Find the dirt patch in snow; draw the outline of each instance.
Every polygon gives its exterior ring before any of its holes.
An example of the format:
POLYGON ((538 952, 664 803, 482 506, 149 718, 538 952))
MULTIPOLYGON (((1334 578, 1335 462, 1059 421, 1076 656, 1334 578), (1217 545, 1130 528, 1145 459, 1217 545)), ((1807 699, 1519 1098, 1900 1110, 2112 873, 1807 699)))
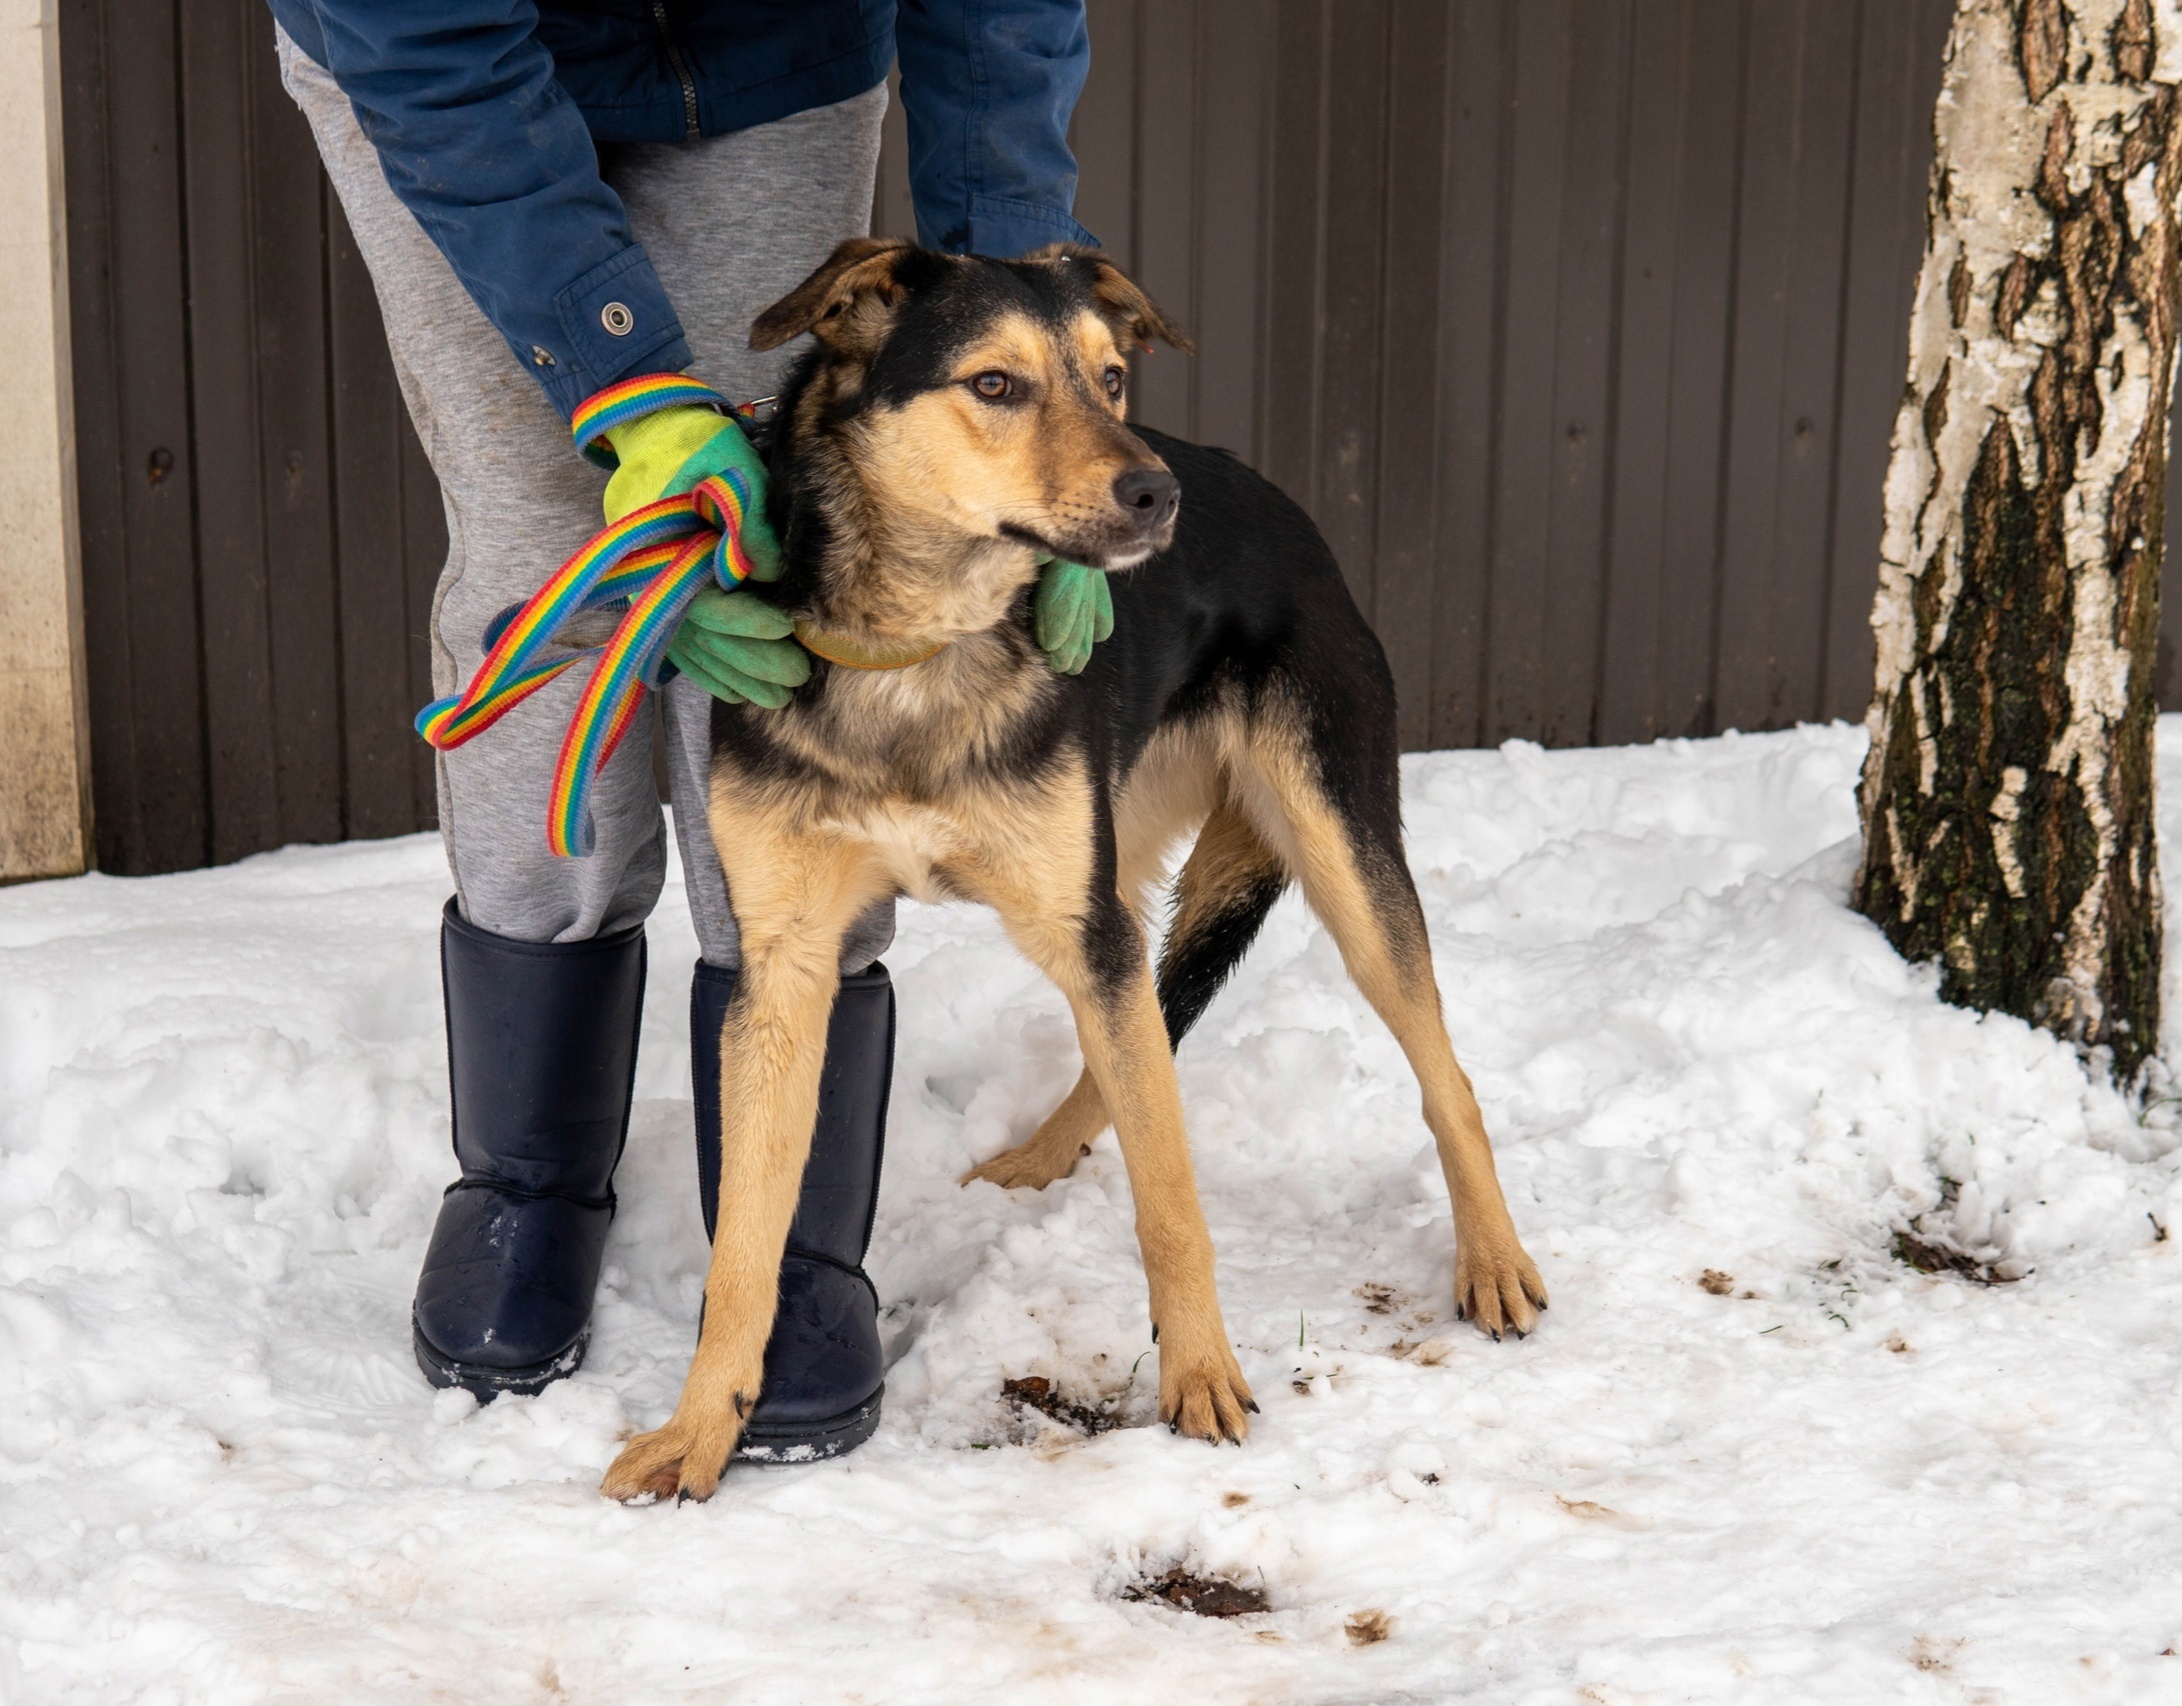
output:
POLYGON ((1916 1270, 1928 1274, 1953 1273, 1985 1286, 2012 1283, 2017 1276, 2001 1272, 1992 1265, 1947 1244, 1922 1236, 1918 1232, 1905 1228, 1896 1230, 1892 1248, 1895 1259, 1916 1270))
POLYGON ((1004 1380, 1001 1395, 1004 1401, 1034 1410, 1090 1437, 1123 1426, 1117 1400, 1097 1407, 1064 1397, 1047 1377, 1032 1376, 1004 1380))
POLYGON ((1264 1612, 1270 1608, 1264 1591, 1218 1577, 1198 1575, 1176 1567, 1157 1577, 1131 1584, 1122 1590, 1121 1597, 1128 1601, 1160 1603, 1201 1617, 1230 1618, 1264 1612))

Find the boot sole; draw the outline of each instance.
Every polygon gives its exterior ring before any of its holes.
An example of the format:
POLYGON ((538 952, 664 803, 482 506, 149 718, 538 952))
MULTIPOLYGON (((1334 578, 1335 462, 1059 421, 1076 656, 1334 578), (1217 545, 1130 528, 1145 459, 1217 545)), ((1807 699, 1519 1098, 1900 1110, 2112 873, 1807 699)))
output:
POLYGON ((576 1372, 582 1362, 588 1346, 588 1327, 567 1350, 544 1362, 513 1370, 462 1363, 437 1351, 413 1322, 413 1346, 418 1366, 429 1383, 439 1389, 461 1388, 469 1391, 484 1405, 504 1393, 522 1396, 536 1395, 554 1382, 576 1372))
MULTIPOLYGON (((803 1428, 771 1429, 755 1423, 744 1428, 735 1456, 755 1463, 784 1466, 822 1461, 847 1454, 870 1439, 881 1419, 884 1387, 861 1405, 828 1420, 803 1428)), ((469 1390, 483 1405, 505 1393, 530 1397, 579 1369, 588 1346, 588 1328, 569 1349, 546 1362, 514 1370, 462 1363, 439 1352, 413 1324, 413 1346, 418 1364, 428 1382, 436 1388, 469 1390)))
POLYGON ((862 1404, 826 1421, 795 1429, 772 1429, 755 1420, 744 1428, 735 1453, 736 1458, 758 1464, 787 1466, 822 1461, 844 1455, 869 1440, 881 1420, 883 1387, 862 1404))

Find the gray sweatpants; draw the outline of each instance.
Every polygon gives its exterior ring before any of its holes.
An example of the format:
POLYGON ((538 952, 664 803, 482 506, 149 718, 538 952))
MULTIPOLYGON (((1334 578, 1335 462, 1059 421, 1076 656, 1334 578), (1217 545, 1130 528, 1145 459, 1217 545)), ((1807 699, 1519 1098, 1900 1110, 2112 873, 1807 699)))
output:
MULTIPOLYGON (((575 454, 568 429, 384 178, 378 157, 332 78, 281 32, 278 49, 285 86, 306 115, 375 287, 404 399, 442 489, 451 549, 434 598, 432 640, 435 692, 455 692, 481 661, 486 625, 529 595, 602 524, 603 473, 575 454)), ((711 698, 683 677, 651 699, 593 786, 596 851, 581 859, 554 858, 545 847, 546 807, 559 749, 586 670, 568 671, 470 743, 438 758, 441 829, 463 914, 481 928, 519 940, 569 942, 628 927, 648 916, 663 886, 666 845, 650 765, 653 703, 664 709, 670 790, 690 905, 704 960, 730 970, 739 964, 737 929, 706 817, 711 698)), ((750 352, 747 329, 758 313, 806 276, 842 238, 866 233, 886 94, 883 85, 853 99, 738 133, 684 145, 624 145, 607 151, 601 164, 675 304, 704 380, 734 400, 775 389, 792 351, 750 352)), ((842 950, 843 971, 862 971, 892 940, 891 903, 860 919, 842 950)))

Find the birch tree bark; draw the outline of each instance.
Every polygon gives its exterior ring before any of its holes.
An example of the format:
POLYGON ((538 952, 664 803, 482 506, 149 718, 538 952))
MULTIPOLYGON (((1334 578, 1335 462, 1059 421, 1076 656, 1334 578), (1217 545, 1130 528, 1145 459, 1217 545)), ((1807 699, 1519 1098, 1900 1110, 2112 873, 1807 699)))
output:
POLYGON ((1894 432, 1875 626, 1879 664, 1860 799, 1865 842, 1855 901, 1910 959, 1939 961, 1949 1002, 2017 1014, 2106 1057, 2125 1082, 2159 1046, 2160 902, 2153 809, 2153 692, 2169 403, 2176 355, 2177 192, 2182 186, 2182 0, 1959 0, 1937 109, 1927 244, 1912 314, 1909 384, 1894 432))

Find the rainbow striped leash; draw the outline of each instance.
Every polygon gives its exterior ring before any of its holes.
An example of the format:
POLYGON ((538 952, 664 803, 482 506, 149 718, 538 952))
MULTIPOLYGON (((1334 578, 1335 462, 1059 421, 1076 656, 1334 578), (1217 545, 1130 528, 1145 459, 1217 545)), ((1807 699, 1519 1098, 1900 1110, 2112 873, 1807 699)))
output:
MULTIPOLYGON (((753 497, 741 472, 710 476, 690 492, 637 509, 592 537, 526 602, 503 613, 487 632, 487 654, 462 693, 428 704, 415 719, 416 730, 434 749, 451 750, 476 737, 545 685, 588 657, 597 660, 565 734, 553 781, 546 829, 548 849, 558 857, 583 857, 596 846, 588 804, 594 780, 626 733, 648 689, 656 692, 668 645, 693 597, 710 581, 731 590, 749 578, 752 566, 740 537, 753 497), (569 620, 592 609, 624 612, 607 644, 543 655, 569 620)), ((573 426, 584 454, 611 465, 611 448, 601 448, 609 428, 671 404, 704 403, 745 422, 754 406, 732 408, 715 391, 682 375, 643 376, 600 392, 579 409, 573 426)))

